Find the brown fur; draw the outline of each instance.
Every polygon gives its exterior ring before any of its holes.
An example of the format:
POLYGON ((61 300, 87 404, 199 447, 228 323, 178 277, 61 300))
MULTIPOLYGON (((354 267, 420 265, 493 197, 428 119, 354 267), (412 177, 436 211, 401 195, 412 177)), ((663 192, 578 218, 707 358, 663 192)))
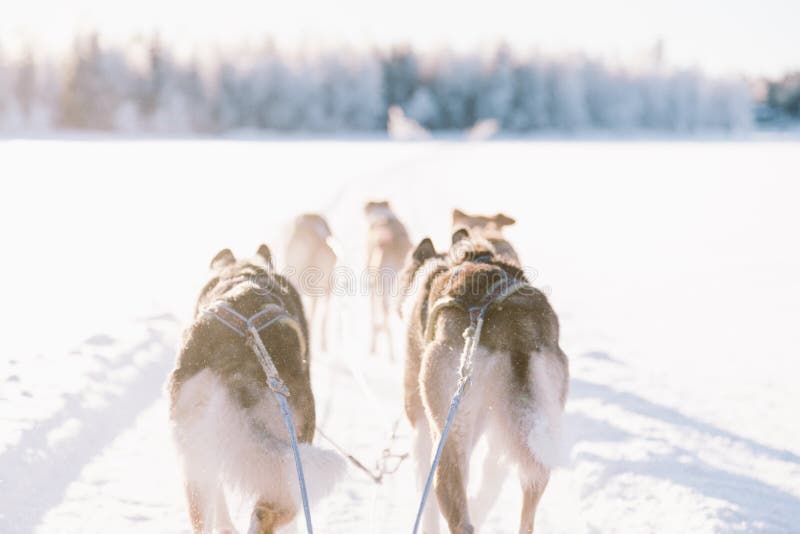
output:
POLYGON ((248 534, 274 534, 276 529, 291 522, 295 514, 293 511, 279 510, 275 509, 270 503, 259 501, 255 506, 251 518, 251 523, 257 525, 256 529, 251 528, 248 534))
POLYGON ((502 230, 505 226, 509 226, 515 224, 515 219, 501 213, 492 216, 478 215, 470 215, 458 209, 454 209, 452 215, 452 228, 454 230, 460 227, 466 227, 476 234, 487 240, 494 248, 498 256, 502 256, 506 262, 519 266, 521 265, 519 258, 517 253, 509 241, 505 239, 502 230))
MULTIPOLYGON (((478 436, 485 432, 493 447, 490 456, 505 454, 519 467, 523 489, 523 504, 520 533, 532 532, 536 507, 549 477, 549 469, 531 449, 532 414, 544 411, 559 416, 566 398, 568 366, 566 357, 560 347, 558 319, 544 295, 531 287, 515 294, 487 312, 478 350, 475 355, 475 374, 454 423, 433 481, 438 504, 452 534, 473 532, 466 492, 470 452, 478 436), (551 389, 558 392, 557 398, 548 403, 546 393, 551 389), (555 376, 540 376, 541 369, 555 371, 555 376)), ((429 432, 433 446, 441 433, 456 383, 464 340, 462 334, 470 323, 467 314, 459 308, 444 308, 435 320, 433 339, 427 343, 425 328, 428 313, 441 297, 458 297, 468 306, 476 304, 496 277, 501 276, 524 280, 522 270, 495 253, 491 245, 474 236, 468 238, 469 248, 463 247, 463 231, 453 236, 458 245, 448 255, 436 254, 429 240, 423 240, 412 255, 404 280, 416 282, 411 311, 406 317, 408 338, 404 380, 406 416, 419 433, 429 432)), ((430 532, 435 531, 435 523, 429 523, 430 532)))
POLYGON ((370 352, 374 354, 376 350, 378 333, 385 333, 390 358, 394 360, 393 351, 393 341, 390 322, 391 299, 397 288, 398 276, 404 265, 406 257, 412 246, 406 229, 394 213, 386 200, 378 202, 368 202, 365 206, 365 212, 369 225, 367 240, 367 266, 369 274, 372 322, 370 352))
MULTIPOLYGON (((171 419, 177 424, 190 414, 181 413, 178 407, 181 387, 203 370, 210 370, 226 388, 231 399, 245 412, 254 408, 267 390, 265 372, 243 338, 203 311, 207 305, 222 300, 238 312, 249 317, 262 309, 267 303, 279 303, 299 322, 304 340, 299 340, 296 331, 285 325, 277 324, 262 331, 261 338, 273 360, 280 376, 291 392, 289 402, 295 422, 298 439, 302 442, 312 442, 315 428, 315 405, 311 389, 308 350, 308 333, 301 301, 296 291, 287 280, 274 272, 268 247, 262 245, 254 259, 237 261, 228 249, 221 251, 212 261, 212 276, 202 291, 196 305, 194 321, 185 332, 174 369, 169 381, 171 419)), ((216 497, 217 522, 230 523, 222 487, 203 487, 193 482, 196 473, 187 473, 186 492, 191 524, 196 533, 204 532, 209 521, 203 504, 216 497)), ((275 527, 291 520, 297 510, 278 510, 270 508, 272 503, 259 502, 253 514, 254 521, 260 525, 258 532, 272 532, 275 527)), ((190 444, 201 448, 203 444, 190 444)))

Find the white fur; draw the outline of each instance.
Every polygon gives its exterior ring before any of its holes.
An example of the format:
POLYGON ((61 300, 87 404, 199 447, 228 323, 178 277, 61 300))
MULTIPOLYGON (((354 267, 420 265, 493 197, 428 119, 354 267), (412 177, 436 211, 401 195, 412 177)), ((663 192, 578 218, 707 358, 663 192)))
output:
MULTIPOLYGON (((476 423, 476 432, 482 433, 481 425, 485 425, 490 441, 499 438, 498 446, 508 442, 509 436, 518 436, 529 451, 508 449, 508 459, 517 464, 524 464, 529 453, 537 464, 548 469, 558 463, 561 449, 560 432, 563 407, 561 403, 564 371, 558 359, 553 355, 537 352, 531 353, 528 380, 530 395, 523 398, 517 396, 517 388, 508 386, 514 381, 509 353, 487 353, 484 349, 475 352, 473 383, 472 390, 479 390, 480 395, 471 390, 468 394, 474 398, 468 403, 468 410, 477 410, 479 420, 488 405, 488 415, 483 422, 476 423)), ((473 442, 480 435, 473 435, 473 442)))
MULTIPOLYGON (((260 403, 249 411, 245 411, 232 401, 226 388, 210 370, 203 370, 184 384, 180 391, 175 411, 174 439, 183 456, 187 479, 207 488, 224 481, 246 494, 289 510, 297 510, 300 506, 299 487, 292 452, 285 427, 276 402, 268 390, 260 403), (251 417, 254 413, 258 414, 256 427, 251 417)), ((345 462, 338 454, 303 443, 299 447, 310 499, 317 500, 327 494, 345 471, 345 462)))
POLYGON ((528 446, 533 454, 537 457, 542 464, 549 468, 553 467, 563 462, 563 452, 561 426, 563 408, 562 403, 563 394, 562 389, 565 379, 564 370, 554 355, 535 353, 531 355, 530 380, 533 390, 534 405, 527 422, 529 430, 528 437, 528 446))
POLYGON ((485 453, 481 467, 480 484, 475 493, 469 497, 469 507, 473 523, 476 527, 481 525, 486 520, 500 493, 501 488, 509 473, 509 468, 505 463, 498 451, 502 450, 503 444, 498 442, 497 435, 495 439, 489 442, 488 449, 485 453))
MULTIPOLYGON (((447 440, 457 440, 467 459, 471 457, 477 441, 483 436, 487 437, 491 456, 484 468, 481 490, 471 502, 476 505, 474 521, 478 524, 485 518, 507 473, 506 464, 517 467, 521 482, 527 486, 540 486, 546 483, 550 469, 560 458, 560 431, 566 370, 554 354, 532 352, 528 380, 530 394, 520 398, 518 388, 509 386, 514 380, 510 354, 503 352, 491 353, 480 347, 474 352, 472 383, 465 394, 447 440)), ((440 438, 437 432, 431 432, 434 447, 440 438)), ((429 424, 434 424, 428 407, 429 424)), ((426 458, 423 450, 417 450, 422 458, 426 458)))

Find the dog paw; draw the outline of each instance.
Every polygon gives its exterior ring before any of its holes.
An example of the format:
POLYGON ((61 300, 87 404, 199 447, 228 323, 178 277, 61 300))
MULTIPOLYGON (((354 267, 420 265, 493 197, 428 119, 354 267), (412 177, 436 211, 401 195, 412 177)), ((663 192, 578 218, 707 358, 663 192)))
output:
POLYGON ((236 530, 234 528, 230 527, 225 527, 227 528, 219 528, 214 530, 214 534, 238 534, 236 530))

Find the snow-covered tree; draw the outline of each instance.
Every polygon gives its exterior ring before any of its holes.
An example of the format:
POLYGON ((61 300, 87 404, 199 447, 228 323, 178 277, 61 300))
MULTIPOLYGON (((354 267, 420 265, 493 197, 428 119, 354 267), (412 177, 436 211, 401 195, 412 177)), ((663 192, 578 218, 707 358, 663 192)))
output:
POLYGON ((521 132, 547 129, 551 127, 549 110, 548 91, 545 68, 537 58, 531 58, 515 67, 512 72, 513 96, 509 111, 503 122, 506 127, 513 131, 521 132))
POLYGON ((548 68, 550 125, 557 129, 571 132, 575 132, 586 126, 592 126, 589 120, 585 88, 581 71, 581 66, 576 60, 567 60, 551 63, 548 68))
POLYGON ((491 61, 485 67, 481 77, 476 106, 476 116, 477 120, 486 119, 494 119, 507 125, 512 115, 512 108, 514 101, 514 68, 512 55, 508 46, 504 45, 498 48, 491 61))
POLYGON ((133 82, 126 59, 120 51, 101 49, 97 35, 93 35, 85 39, 77 39, 74 44, 73 55, 67 68, 66 79, 61 91, 59 107, 59 125, 68 128, 111 130, 115 127, 115 118, 119 105, 124 99, 133 82))
POLYGON ((406 46, 393 48, 386 57, 382 58, 382 68, 383 72, 385 103, 387 107, 394 105, 405 106, 420 86, 420 72, 418 59, 414 51, 406 46))
POLYGON ((478 57, 469 55, 460 56, 447 52, 437 57, 433 65, 433 72, 431 76, 431 88, 439 110, 438 116, 434 127, 444 129, 465 129, 470 127, 476 122, 478 94, 480 90, 481 70, 481 62, 478 57))

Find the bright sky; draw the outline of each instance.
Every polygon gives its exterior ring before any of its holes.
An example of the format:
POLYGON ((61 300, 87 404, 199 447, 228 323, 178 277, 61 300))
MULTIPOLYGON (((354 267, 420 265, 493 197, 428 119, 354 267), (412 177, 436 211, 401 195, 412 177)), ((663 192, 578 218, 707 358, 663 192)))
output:
POLYGON ((530 0, 526 1, 406 0, 385 3, 378 0, 228 0, 216 2, 189 0, 0 0, 0 44, 13 51, 20 41, 28 41, 55 51, 65 47, 76 32, 97 29, 108 39, 122 39, 135 33, 159 31, 164 39, 187 50, 196 44, 237 44, 247 40, 258 42, 268 33, 281 45, 332 43, 359 46, 408 42, 423 48, 446 46, 463 50, 504 40, 515 47, 557 53, 578 51, 619 61, 635 61, 663 38, 666 59, 670 64, 699 66, 713 73, 736 73, 778 75, 790 69, 800 69, 800 0, 530 0))

